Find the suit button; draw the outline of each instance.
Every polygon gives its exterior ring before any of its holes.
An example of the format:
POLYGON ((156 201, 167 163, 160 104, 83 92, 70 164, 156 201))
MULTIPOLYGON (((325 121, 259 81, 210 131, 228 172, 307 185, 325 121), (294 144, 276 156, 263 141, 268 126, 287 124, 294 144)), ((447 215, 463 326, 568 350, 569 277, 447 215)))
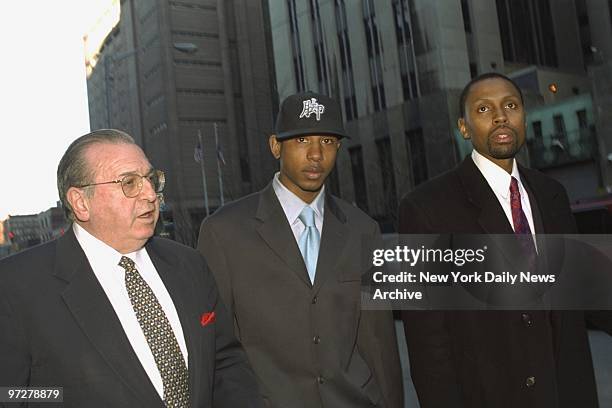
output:
POLYGON ((318 376, 316 380, 319 384, 323 384, 325 381, 325 380, 322 376, 318 376))
POLYGON ((318 299, 317 296, 314 296, 312 299, 312 304, 316 304, 318 299))
POLYGON ((530 327, 532 324, 532 320, 530 314, 526 313, 523 313, 521 316, 523 322, 525 326, 530 327))
POLYGON ((321 341, 320 337, 317 335, 318 336, 314 336, 313 339, 313 343, 315 344, 319 344, 321 341))
POLYGON ((536 381, 535 377, 534 376, 530 376, 526 378, 526 386, 529 387, 533 387, 535 385, 536 381))

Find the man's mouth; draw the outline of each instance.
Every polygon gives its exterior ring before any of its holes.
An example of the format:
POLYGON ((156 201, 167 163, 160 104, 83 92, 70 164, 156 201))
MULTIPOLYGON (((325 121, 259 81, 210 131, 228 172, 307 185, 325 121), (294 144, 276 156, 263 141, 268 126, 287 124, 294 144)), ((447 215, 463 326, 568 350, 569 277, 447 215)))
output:
POLYGON ((153 218, 155 214, 155 210, 153 208, 152 210, 145 212, 139 215, 138 218, 145 219, 149 219, 153 218))
POLYGON ((512 129, 506 126, 503 126, 498 128, 491 132, 489 138, 493 141, 500 144, 509 143, 513 142, 516 136, 516 132, 512 129))
POLYGON ((319 168, 307 168, 303 170, 303 172, 307 178, 313 180, 319 179, 323 174, 323 170, 319 168))

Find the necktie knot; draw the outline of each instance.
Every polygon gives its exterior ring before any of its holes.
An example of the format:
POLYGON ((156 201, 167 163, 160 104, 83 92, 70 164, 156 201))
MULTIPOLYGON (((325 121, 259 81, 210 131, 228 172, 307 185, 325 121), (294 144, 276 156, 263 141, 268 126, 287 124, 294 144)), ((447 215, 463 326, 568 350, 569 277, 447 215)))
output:
POLYGON ((305 206, 298 217, 307 228, 310 227, 315 227, 315 213, 311 206, 305 206))
POLYGON ((510 192, 512 198, 516 198, 516 197, 520 198, 520 193, 518 184, 518 180, 514 177, 511 177, 510 192))
POLYGON ((133 260, 125 256, 122 256, 119 263, 117 264, 126 270, 126 272, 130 272, 134 270, 135 268, 135 264, 133 260))

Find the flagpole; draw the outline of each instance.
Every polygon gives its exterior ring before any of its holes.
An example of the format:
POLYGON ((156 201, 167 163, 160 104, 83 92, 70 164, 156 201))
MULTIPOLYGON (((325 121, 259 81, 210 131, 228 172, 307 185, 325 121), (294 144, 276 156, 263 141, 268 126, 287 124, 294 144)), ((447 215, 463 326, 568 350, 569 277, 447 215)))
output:
POLYGON ((210 215, 209 206, 207 187, 204 158, 203 143, 201 129, 198 129, 198 138, 200 149, 200 165, 201 169, 203 186, 204 194, 204 204, 207 218, 210 215))
POLYGON ((221 167, 219 162, 220 158, 220 150, 218 138, 218 127, 216 122, 214 122, 214 129, 215 141, 217 160, 216 159, 217 165, 218 180, 220 191, 220 205, 223 206, 224 204, 224 194, 223 183, 222 172, 221 167))

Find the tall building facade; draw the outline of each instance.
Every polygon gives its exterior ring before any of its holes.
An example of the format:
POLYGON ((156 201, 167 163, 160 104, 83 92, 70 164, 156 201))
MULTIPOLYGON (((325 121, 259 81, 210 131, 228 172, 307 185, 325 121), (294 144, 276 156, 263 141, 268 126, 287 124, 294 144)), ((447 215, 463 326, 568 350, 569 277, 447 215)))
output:
MULTIPOLYGON (((528 111, 546 105, 558 105, 565 112, 564 100, 571 101, 579 95, 591 99, 592 83, 587 71, 594 61, 593 50, 607 50, 611 45, 609 29, 610 0, 353 0, 269 0, 277 87, 280 98, 297 91, 312 90, 332 95, 340 101, 351 140, 344 141, 337 168, 330 181, 331 190, 353 202, 373 216, 388 230, 393 228, 398 200, 418 184, 454 166, 471 148, 456 132, 456 122, 459 114, 458 99, 460 91, 471 78, 481 73, 496 71, 514 77, 525 91, 528 111)), ((571 154, 564 161, 546 160, 533 156, 544 152, 526 149, 521 156, 522 161, 544 164, 542 169, 562 178, 564 173, 555 170, 555 166, 573 164, 571 154)), ((589 128, 598 121, 597 108, 590 102, 584 104, 589 128)), ((602 186, 598 180, 594 191, 581 191, 577 194, 596 194, 602 186)), ((541 142, 549 149, 554 138, 549 137, 541 142)), ((599 58, 611 58, 612 54, 599 51, 599 58)), ((596 151, 589 159, 598 166, 596 151)), ((575 161, 585 160, 581 149, 575 161)), ((533 140, 534 130, 530 123, 529 138, 533 140)), ((553 123, 555 114, 545 118, 553 123)))
POLYGON ((200 221, 206 214, 206 201, 211 212, 222 203, 261 188, 270 180, 276 166, 269 152, 267 139, 272 130, 277 104, 267 2, 246 0, 126 0, 120 2, 120 18, 98 46, 90 44, 87 48, 92 50, 87 59, 90 118, 91 128, 116 128, 124 130, 134 136, 154 165, 166 172, 167 180, 164 195, 164 217, 176 239, 188 244, 195 244, 200 221), (202 135, 201 145, 197 133, 202 135))

